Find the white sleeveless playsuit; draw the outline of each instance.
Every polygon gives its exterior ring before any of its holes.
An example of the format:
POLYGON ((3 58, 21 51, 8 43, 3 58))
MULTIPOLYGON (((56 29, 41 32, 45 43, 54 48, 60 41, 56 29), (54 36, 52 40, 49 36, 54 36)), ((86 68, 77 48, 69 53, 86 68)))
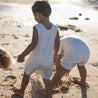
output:
POLYGON ((53 58, 54 58, 53 56, 54 44, 57 32, 57 26, 56 26, 52 24, 52 28, 48 30, 48 29, 45 28, 43 24, 40 23, 40 24, 35 25, 36 28, 38 32, 38 44, 35 49, 31 52, 30 56, 25 65, 26 65, 25 69, 25 73, 27 74, 31 74, 36 71, 39 72, 43 73, 42 74, 43 79, 44 78, 48 78, 47 79, 51 77, 52 76, 53 66, 53 58))
POLYGON ((84 66, 87 62, 89 58, 90 52, 89 48, 88 47, 85 42, 84 43, 81 39, 73 37, 64 37, 60 39, 60 45, 58 53, 58 55, 62 55, 61 66, 69 70, 71 70, 74 66, 74 65, 78 64, 80 66, 84 66))

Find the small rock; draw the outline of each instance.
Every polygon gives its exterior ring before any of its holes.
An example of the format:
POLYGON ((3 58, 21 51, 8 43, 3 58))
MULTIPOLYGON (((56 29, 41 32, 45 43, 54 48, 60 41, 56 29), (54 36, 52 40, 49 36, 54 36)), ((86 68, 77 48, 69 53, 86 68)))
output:
POLYGON ((78 20, 78 17, 70 17, 72 18, 68 18, 71 20, 78 20))
POLYGON ((15 38, 13 39, 19 39, 16 35, 11 35, 15 38))
POLYGON ((0 95, 3 96, 3 95, 4 94, 0 95))
POLYGON ((74 94, 71 95, 74 96, 74 94))
POLYGON ((74 32, 82 32, 80 31, 82 30, 78 29, 74 32))
POLYGON ((86 19, 85 17, 85 20, 89 20, 91 19, 87 17, 86 19))
POLYGON ((4 34, 2 37, 3 38, 5 38, 4 34))
POLYGON ((18 39, 20 39, 16 36, 13 38, 18 39))
POLYGON ((3 18, 1 17, 0 17, 1 20, 3 18))
POLYGON ((17 58, 17 56, 13 56, 13 58, 17 58))
POLYGON ((25 67, 19 67, 19 69, 23 69, 25 67))
POLYGON ((4 45, 6 44, 2 44, 0 45, 4 45))
POLYGON ((9 70, 13 70, 10 68, 6 69, 9 70))
POLYGON ((68 29, 74 30, 75 31, 77 27, 74 25, 69 24, 68 26, 67 24, 68 29))
POLYGON ((6 20, 5 23, 8 23, 6 20))
POLYGON ((57 27, 61 29, 59 30, 68 30, 68 27, 64 26, 60 26, 60 25, 57 27))
POLYGON ((25 37, 30 37, 29 34, 26 34, 25 37))
POLYGON ((17 27, 23 27, 21 25, 17 25, 17 27))
POLYGON ((10 45, 10 43, 5 43, 5 45, 10 45))
POLYGON ((82 16, 82 13, 79 13, 79 16, 82 16))

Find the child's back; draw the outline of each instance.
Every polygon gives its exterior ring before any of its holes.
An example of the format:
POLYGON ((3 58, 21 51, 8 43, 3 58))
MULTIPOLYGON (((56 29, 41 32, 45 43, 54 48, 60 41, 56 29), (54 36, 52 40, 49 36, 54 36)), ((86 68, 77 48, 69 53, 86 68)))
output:
POLYGON ((72 47, 80 45, 86 45, 81 39, 74 37, 64 37, 62 38, 61 39, 61 43, 68 45, 72 47))
POLYGON ((34 58, 36 58, 38 63, 43 66, 44 65, 45 66, 49 65, 53 65, 53 55, 54 43, 57 32, 57 26, 56 26, 52 24, 52 28, 48 30, 49 29, 46 29, 42 23, 35 25, 36 29, 37 28, 39 40, 38 39, 38 43, 35 53, 36 53, 34 58))
POLYGON ((26 66, 34 65, 33 66, 33 68, 36 67, 36 70, 43 70, 47 67, 50 68, 48 67, 53 67, 53 62, 54 58, 53 54, 54 44, 57 32, 57 26, 56 26, 52 24, 51 30, 50 28, 49 30, 45 28, 45 26, 41 23, 34 26, 36 27, 38 34, 38 43, 36 47, 32 52, 27 62, 26 61, 26 66))
POLYGON ((68 38, 64 37, 62 39, 61 37, 60 44, 60 48, 58 54, 62 54, 63 58, 62 56, 62 62, 61 62, 63 67, 65 67, 65 64, 67 67, 65 68, 71 70, 72 66, 69 66, 71 62, 73 65, 81 62, 85 62, 85 64, 88 60, 90 53, 88 46, 85 44, 85 42, 80 39, 73 37, 66 37, 68 38), (66 64, 65 63, 66 61, 66 64))

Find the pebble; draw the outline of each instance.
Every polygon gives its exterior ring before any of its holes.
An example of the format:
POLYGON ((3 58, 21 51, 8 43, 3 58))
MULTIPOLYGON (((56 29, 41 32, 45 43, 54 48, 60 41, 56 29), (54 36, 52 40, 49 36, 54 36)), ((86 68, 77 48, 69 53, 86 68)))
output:
POLYGON ((68 18, 71 20, 78 20, 78 17, 70 17, 72 18, 68 18))

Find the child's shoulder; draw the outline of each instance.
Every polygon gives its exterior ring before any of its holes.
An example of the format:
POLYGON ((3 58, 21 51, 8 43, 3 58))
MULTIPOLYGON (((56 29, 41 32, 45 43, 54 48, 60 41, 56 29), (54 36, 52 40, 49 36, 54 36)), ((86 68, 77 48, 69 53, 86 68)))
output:
POLYGON ((35 24, 34 27, 39 27, 43 24, 40 23, 39 24, 35 24))
MULTIPOLYGON (((42 23, 38 23, 40 24, 35 24, 34 27, 38 29, 43 29, 44 27, 42 23)), ((56 29, 58 28, 57 25, 53 24, 52 24, 52 29, 58 30, 56 29)))
POLYGON ((39 24, 35 24, 33 27, 34 29, 34 27, 38 30, 42 30, 42 24, 40 22, 39 24))

